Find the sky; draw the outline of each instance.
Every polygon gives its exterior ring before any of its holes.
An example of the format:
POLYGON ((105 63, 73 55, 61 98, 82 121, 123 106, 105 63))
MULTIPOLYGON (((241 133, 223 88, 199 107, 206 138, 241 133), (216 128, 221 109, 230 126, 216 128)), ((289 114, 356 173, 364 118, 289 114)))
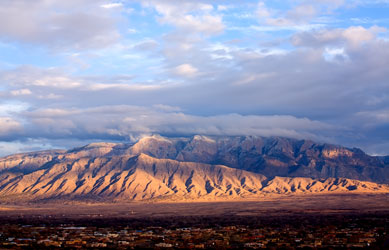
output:
POLYGON ((273 1, 175 0, 33 0, 0 0, 0 155, 56 148, 70 148, 97 141, 130 142, 146 135, 157 134, 165 136, 216 135, 231 136, 242 135, 281 136, 360 148, 372 155, 389 155, 389 0, 277 0, 273 1))

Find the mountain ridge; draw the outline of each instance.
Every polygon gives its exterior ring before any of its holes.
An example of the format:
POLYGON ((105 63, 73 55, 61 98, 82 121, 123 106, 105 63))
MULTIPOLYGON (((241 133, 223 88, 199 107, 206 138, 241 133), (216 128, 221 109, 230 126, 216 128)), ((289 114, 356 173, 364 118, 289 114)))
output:
POLYGON ((110 200, 120 200, 135 201, 156 199, 157 200, 199 200, 210 201, 265 197, 274 194, 293 194, 314 193, 343 192, 347 191, 389 193, 389 186, 385 185, 342 178, 316 179, 298 177, 294 178, 286 177, 276 177, 269 179, 262 175, 224 166, 184 162, 168 159, 157 159, 142 153, 137 156, 125 158, 121 157, 103 158, 97 157, 92 161, 88 158, 82 158, 72 161, 57 163, 46 169, 41 169, 26 175, 12 175, 0 179, 0 197, 11 197, 17 195, 25 200, 55 199, 62 197, 98 197, 110 200))
POLYGON ((316 194, 332 192, 367 192, 389 193, 388 179, 389 171, 384 158, 369 156, 359 149, 350 149, 339 146, 285 138, 241 137, 216 137, 196 136, 189 138, 167 138, 159 136, 144 137, 134 144, 108 143, 94 143, 67 151, 57 150, 18 154, 0 158, 0 201, 20 199, 35 201, 50 199, 75 199, 92 197, 109 201, 180 200, 207 200, 258 199, 269 195, 290 194, 316 194), (354 176, 358 178, 348 178, 354 176))

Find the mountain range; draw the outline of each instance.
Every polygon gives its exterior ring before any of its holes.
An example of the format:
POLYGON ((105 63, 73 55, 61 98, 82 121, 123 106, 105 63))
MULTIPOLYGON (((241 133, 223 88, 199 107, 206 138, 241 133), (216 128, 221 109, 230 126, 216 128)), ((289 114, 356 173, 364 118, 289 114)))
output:
POLYGON ((317 143, 307 140, 300 140, 278 137, 241 136, 237 137, 210 137, 197 135, 192 137, 168 138, 155 135, 143 138, 136 142, 128 144, 118 143, 95 143, 69 150, 52 150, 11 155, 0 159, 0 201, 6 202, 19 201, 64 200, 130 201, 137 200, 152 200, 171 201, 194 200, 200 201, 253 199, 278 194, 318 194, 332 192, 339 193, 360 192, 389 193, 389 157, 381 157, 371 156, 356 148, 352 149, 334 145, 317 143))

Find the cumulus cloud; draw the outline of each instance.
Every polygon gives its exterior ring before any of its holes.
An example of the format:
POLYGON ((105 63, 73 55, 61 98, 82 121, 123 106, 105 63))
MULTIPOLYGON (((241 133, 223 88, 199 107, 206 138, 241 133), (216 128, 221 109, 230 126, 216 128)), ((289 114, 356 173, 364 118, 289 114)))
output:
MULTIPOLYGON (((306 27, 310 26, 306 24, 314 23, 317 17, 322 17, 326 16, 330 14, 335 10, 348 4, 343 0, 319 0, 317 1, 295 1, 287 8, 277 9, 268 7, 264 1, 259 1, 257 8, 257 15, 260 24, 272 26, 279 27, 278 29, 285 27, 289 29, 294 29, 301 26, 306 27)), ((288 7, 288 2, 284 4, 288 7)))
POLYGON ((101 7, 104 8, 109 9, 114 8, 118 8, 123 6, 123 4, 121 3, 109 3, 105 4, 102 4, 101 7))
POLYGON ((11 95, 15 96, 22 95, 30 95, 33 93, 28 89, 23 88, 23 89, 12 90, 11 93, 11 95))
POLYGON ((292 38, 292 44, 296 46, 318 47, 327 46, 340 46, 345 44, 354 47, 360 46, 368 42, 376 39, 379 33, 387 32, 387 29, 383 27, 373 26, 369 28, 365 28, 360 26, 352 26, 345 29, 338 28, 336 29, 320 29, 322 30, 304 32, 295 34, 292 38))
POLYGON ((317 12, 316 8, 312 5, 299 5, 288 11, 283 15, 279 17, 270 15, 270 13, 275 11, 268 10, 264 3, 260 1, 258 12, 260 18, 264 18, 266 24, 274 26, 290 26, 304 24, 309 22, 312 18, 316 16, 317 12))
POLYGON ((194 67, 190 64, 182 64, 174 68, 174 73, 176 73, 176 74, 188 77, 191 77, 195 75, 198 71, 198 69, 194 67))
POLYGON ((17 121, 10 117, 0 117, 0 138, 14 137, 10 134, 20 132, 22 128, 22 125, 17 121))
MULTIPOLYGON (((55 50, 65 51, 104 47, 112 43, 120 37, 115 27, 115 19, 100 6, 104 1, 100 0, 94 1, 90 0, 74 1, 76 0, 62 1, 52 1, 38 0, 34 1, 22 0, 4 0, 0 6, 0 39, 4 41, 10 41, 23 42, 48 47, 55 50)), ((106 6, 113 6, 112 4, 106 6)))
POLYGON ((167 1, 166 0, 160 1, 149 0, 147 1, 142 1, 142 5, 154 8, 157 12, 161 14, 159 21, 162 23, 169 24, 177 27, 183 31, 192 33, 199 32, 207 35, 211 35, 221 33, 225 27, 223 23, 222 18, 219 14, 212 13, 214 8, 211 4, 207 4, 196 1, 177 1, 179 0, 167 1))
POLYGON ((23 66, 7 71, 3 72, 0 76, 0 78, 3 82, 8 84, 9 86, 17 89, 11 91, 11 95, 22 95, 31 94, 32 88, 55 89, 70 89, 82 86, 83 84, 79 79, 75 79, 62 73, 60 70, 54 69, 43 69, 35 67, 29 66, 23 66))
POLYGON ((295 6, 290 9, 286 11, 282 11, 270 8, 266 6, 265 2, 259 2, 258 5, 257 13, 260 23, 263 23, 267 25, 274 26, 294 26, 309 23, 312 19, 312 18, 316 16, 318 11, 314 5, 310 4, 302 4, 295 6))

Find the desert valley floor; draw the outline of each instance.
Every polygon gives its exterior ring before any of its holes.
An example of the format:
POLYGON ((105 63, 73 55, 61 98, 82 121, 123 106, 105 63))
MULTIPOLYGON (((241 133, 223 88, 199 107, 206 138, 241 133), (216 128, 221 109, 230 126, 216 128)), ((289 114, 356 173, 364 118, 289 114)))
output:
POLYGON ((237 216, 255 216, 272 215, 276 216, 298 214, 324 214, 343 213, 347 212, 354 213, 359 213, 383 211, 389 212, 389 194, 308 194, 304 195, 277 195, 259 200, 244 201, 212 202, 185 202, 179 203, 151 202, 107 203, 89 203, 67 202, 63 203, 57 202, 40 203, 36 204, 32 203, 19 205, 12 205, 2 204, 0 208, 0 217, 19 218, 37 218, 41 217, 52 218, 106 218, 137 218, 160 217, 199 216, 222 216, 226 215, 237 216))
POLYGON ((65 204, 57 202, 17 205, 1 205, 0 216, 0 247, 6 248, 25 249, 29 248, 38 249, 80 248, 87 249, 246 249, 268 248, 275 249, 293 249, 303 247, 313 249, 351 249, 355 248, 384 249, 389 248, 389 194, 352 194, 280 195, 253 201, 163 203, 151 202, 135 202, 111 204, 103 203, 80 203, 72 202, 65 204))

